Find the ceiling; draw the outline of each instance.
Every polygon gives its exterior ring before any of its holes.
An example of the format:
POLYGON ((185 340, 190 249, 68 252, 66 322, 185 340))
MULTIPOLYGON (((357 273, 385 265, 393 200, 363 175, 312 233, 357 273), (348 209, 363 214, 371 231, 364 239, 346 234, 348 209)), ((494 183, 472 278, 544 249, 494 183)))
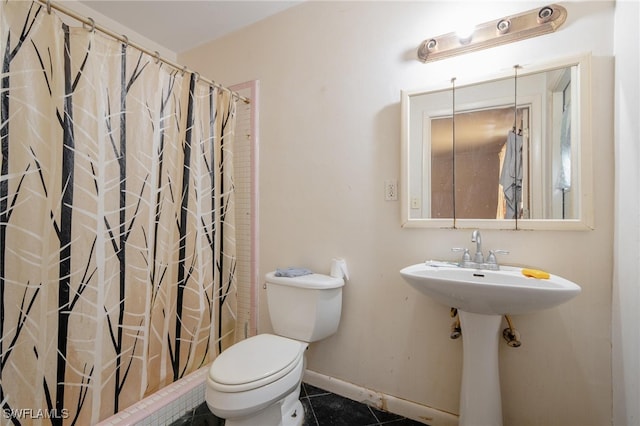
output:
POLYGON ((201 0, 197 1, 185 0, 79 0, 86 6, 106 16, 135 31, 141 35, 178 54, 228 34, 298 4, 304 0, 201 0))

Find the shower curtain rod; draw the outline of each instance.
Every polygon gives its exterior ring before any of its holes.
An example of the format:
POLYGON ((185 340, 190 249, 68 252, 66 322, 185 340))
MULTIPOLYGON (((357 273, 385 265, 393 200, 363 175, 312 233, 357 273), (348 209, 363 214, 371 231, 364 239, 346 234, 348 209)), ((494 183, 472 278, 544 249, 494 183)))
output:
POLYGON ((46 7, 47 13, 51 13, 52 8, 80 22, 84 25, 89 25, 89 31, 97 30, 113 38, 137 49, 153 57, 158 61, 161 61, 174 68, 183 72, 193 72, 197 78, 214 87, 231 93, 231 95, 249 104, 251 100, 236 92, 213 81, 203 77, 197 72, 190 70, 185 66, 178 64, 160 56, 158 51, 151 51, 136 43, 129 40, 126 35, 120 35, 106 28, 96 24, 94 19, 90 17, 84 17, 65 7, 47 0, 34 0, 46 7))

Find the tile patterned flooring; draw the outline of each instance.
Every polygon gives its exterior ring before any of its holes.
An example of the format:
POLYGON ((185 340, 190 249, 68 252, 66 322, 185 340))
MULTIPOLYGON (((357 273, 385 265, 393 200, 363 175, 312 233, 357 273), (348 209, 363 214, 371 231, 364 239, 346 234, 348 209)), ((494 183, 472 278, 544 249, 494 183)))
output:
MULTIPOLYGON (((385 412, 361 403, 356 402, 307 384, 303 383, 300 398, 305 411, 303 426, 375 426, 379 425, 392 426, 423 426, 423 424, 392 413, 385 412)), ((205 402, 175 422, 170 426, 224 426, 224 421, 211 414, 205 402)))

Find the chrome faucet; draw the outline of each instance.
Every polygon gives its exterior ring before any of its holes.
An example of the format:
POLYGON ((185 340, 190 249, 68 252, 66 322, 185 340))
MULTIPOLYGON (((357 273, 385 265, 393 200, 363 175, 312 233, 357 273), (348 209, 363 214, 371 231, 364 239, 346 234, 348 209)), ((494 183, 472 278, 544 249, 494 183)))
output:
POLYGON ((476 251, 472 262, 469 249, 463 248, 453 248, 452 251, 464 251, 461 261, 458 263, 459 267, 489 270, 499 270, 500 268, 495 254, 508 254, 508 251, 500 250, 490 250, 486 260, 482 252, 482 240, 479 230, 474 230, 471 237, 471 241, 476 244, 476 251))
POLYGON ((474 262, 478 264, 480 264, 484 263, 484 257, 482 253, 482 243, 481 236, 479 230, 475 230, 472 232, 471 241, 472 243, 476 243, 476 251, 474 257, 474 262))

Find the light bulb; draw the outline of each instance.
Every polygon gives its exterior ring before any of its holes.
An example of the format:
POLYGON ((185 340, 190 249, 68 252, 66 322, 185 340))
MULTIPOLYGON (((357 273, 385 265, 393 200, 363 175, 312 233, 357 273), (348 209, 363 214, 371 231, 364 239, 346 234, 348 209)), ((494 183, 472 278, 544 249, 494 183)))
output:
POLYGON ((456 35, 460 43, 464 45, 468 44, 471 40, 476 27, 469 25, 464 27, 459 28, 456 32, 456 35))

